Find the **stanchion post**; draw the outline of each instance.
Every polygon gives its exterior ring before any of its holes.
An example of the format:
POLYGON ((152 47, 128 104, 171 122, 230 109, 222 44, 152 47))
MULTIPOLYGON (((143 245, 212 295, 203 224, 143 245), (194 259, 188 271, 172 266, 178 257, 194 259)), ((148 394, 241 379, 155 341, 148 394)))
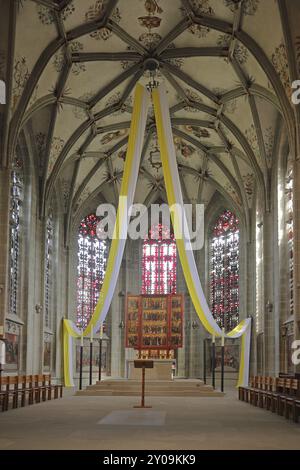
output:
POLYGON ((98 376, 98 380, 101 381, 102 369, 102 349, 103 331, 103 325, 101 322, 100 326, 99 335, 99 359, 98 376))
POLYGON ((145 367, 143 367, 142 370, 142 388, 141 403, 141 407, 144 408, 145 404, 145 367))
POLYGON ((215 335, 213 335, 212 338, 212 385, 215 390, 215 335))
POLYGON ((222 330, 222 335, 221 352, 221 392, 224 392, 224 360, 225 340, 225 336, 224 327, 222 330))
POLYGON ((99 343, 99 367, 98 376, 98 380, 101 381, 101 375, 102 369, 101 371, 102 363, 101 365, 102 359, 102 339, 100 336, 99 343))
POLYGON ((203 343, 203 379, 205 385, 206 383, 206 338, 204 338, 203 343))
POLYGON ((79 390, 82 390, 82 377, 83 359, 83 335, 81 335, 80 352, 80 363, 79 380, 79 390))
POLYGON ((93 327, 92 325, 90 340, 90 349, 89 366, 89 385, 92 385, 92 370, 93 352, 93 327))

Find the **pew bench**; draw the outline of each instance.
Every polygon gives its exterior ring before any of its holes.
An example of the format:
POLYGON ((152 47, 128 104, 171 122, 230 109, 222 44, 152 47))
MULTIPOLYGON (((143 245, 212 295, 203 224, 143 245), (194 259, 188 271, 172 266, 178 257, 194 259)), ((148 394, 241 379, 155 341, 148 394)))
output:
POLYGON ((0 390, 0 405, 2 411, 8 411, 10 404, 12 408, 18 408, 19 404, 22 407, 26 406, 26 402, 29 405, 43 401, 54 399, 61 398, 63 393, 63 386, 59 384, 51 384, 51 374, 46 375, 36 374, 38 375, 20 376, 7 376, 1 377, 0 390))

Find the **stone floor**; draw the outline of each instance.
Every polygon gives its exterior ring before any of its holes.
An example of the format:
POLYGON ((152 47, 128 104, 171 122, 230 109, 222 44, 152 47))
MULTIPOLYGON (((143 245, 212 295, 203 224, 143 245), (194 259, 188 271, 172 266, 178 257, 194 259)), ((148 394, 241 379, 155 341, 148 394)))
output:
POLYGON ((146 402, 154 407, 145 414, 144 410, 134 410, 134 413, 141 411, 144 415, 139 419, 131 412, 138 401, 137 397, 84 397, 67 395, 63 399, 39 404, 21 409, 0 413, 0 449, 103 449, 107 450, 120 449, 300 449, 300 424, 295 424, 267 411, 256 408, 237 400, 236 391, 219 398, 171 397, 149 397, 146 402), (156 413, 151 424, 151 410, 156 413))

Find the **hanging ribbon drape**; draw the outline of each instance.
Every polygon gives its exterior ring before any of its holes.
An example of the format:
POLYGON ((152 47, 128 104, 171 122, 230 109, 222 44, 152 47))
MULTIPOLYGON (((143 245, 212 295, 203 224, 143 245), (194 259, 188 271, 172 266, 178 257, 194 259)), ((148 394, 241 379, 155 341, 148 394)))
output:
MULTIPOLYGON (((64 363, 64 377, 66 386, 73 386, 73 343, 72 338, 89 335, 93 327, 93 333, 99 330, 105 319, 113 296, 120 268, 127 236, 129 217, 129 213, 127 209, 132 205, 137 181, 149 103, 149 94, 142 86, 138 85, 136 89, 132 119, 120 195, 116 222, 104 280, 97 305, 88 325, 83 334, 71 320, 65 319, 63 323, 64 363), (127 205, 123 205, 123 196, 127 197, 127 205)), ((177 234, 177 228, 183 226, 187 230, 186 216, 183 209, 184 207, 172 133, 169 109, 164 86, 160 87, 152 92, 156 123, 166 189, 169 206, 174 208, 171 213, 177 247, 186 283, 198 317, 208 332, 216 336, 222 336, 222 331, 216 322, 208 306, 201 284, 191 244, 188 238, 184 239, 177 234)), ((247 318, 225 336, 229 338, 235 338, 242 337, 240 364, 238 386, 248 386, 251 330, 251 318, 247 318)))
MULTIPOLYGON (((154 90, 152 94, 153 100, 156 124, 166 190, 169 208, 172 208, 171 215, 177 247, 185 279, 194 307, 199 318, 206 330, 213 335, 218 336, 222 336, 222 331, 216 322, 209 308, 203 291, 198 272, 191 243, 188 234, 188 227, 184 207, 172 131, 169 108, 165 88, 162 84, 160 87, 154 90), (183 238, 183 230, 187 236, 183 238)), ((240 366, 238 382, 237 386, 244 386, 248 385, 250 350, 251 318, 247 318, 230 332, 225 335, 229 338, 237 338, 242 336, 240 366)))
POLYGON ((102 287, 95 310, 87 327, 82 333, 71 320, 64 319, 63 324, 64 369, 64 378, 65 386, 73 386, 73 343, 72 338, 90 335, 92 327, 94 333, 99 330, 105 319, 109 309, 119 273, 128 231, 128 224, 130 215, 127 209, 132 205, 138 176, 146 123, 147 115, 149 104, 149 94, 145 88, 138 84, 135 91, 134 104, 123 176, 119 198, 119 203, 113 237, 109 254, 106 271, 102 287))

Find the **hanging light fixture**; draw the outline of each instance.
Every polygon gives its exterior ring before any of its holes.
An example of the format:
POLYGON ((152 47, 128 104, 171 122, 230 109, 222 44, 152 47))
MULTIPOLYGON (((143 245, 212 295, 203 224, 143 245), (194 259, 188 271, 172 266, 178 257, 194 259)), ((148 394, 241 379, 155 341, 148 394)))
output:
POLYGON ((149 58, 145 60, 144 64, 145 72, 146 70, 149 74, 149 81, 146 85, 147 89, 151 93, 153 89, 157 88, 159 85, 159 83, 156 78, 157 78, 157 73, 159 69, 159 61, 153 58, 149 58))

